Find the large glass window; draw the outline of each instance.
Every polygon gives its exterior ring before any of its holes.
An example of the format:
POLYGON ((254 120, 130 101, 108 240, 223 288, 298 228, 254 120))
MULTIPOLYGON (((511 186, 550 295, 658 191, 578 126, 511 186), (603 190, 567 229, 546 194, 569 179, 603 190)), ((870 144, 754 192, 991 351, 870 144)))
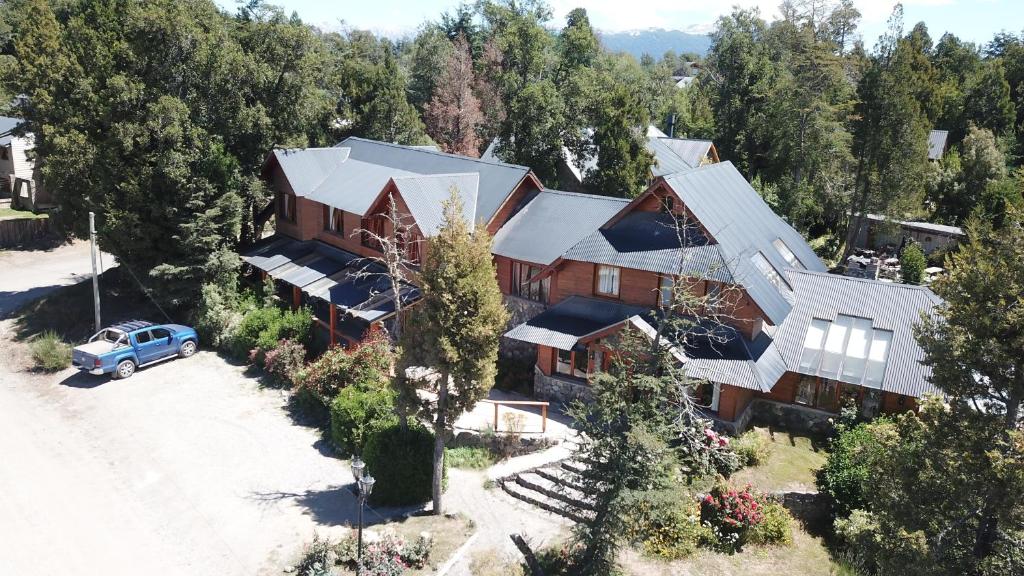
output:
POLYGON ((513 295, 544 303, 548 302, 550 283, 550 275, 540 280, 530 280, 538 275, 541 271, 540 267, 513 261, 511 273, 512 277, 511 290, 513 295))
POLYGON ((865 384, 876 386, 880 386, 883 380, 893 336, 893 331, 875 329, 872 333, 872 339, 868 355, 864 380, 865 384))
POLYGON ((833 380, 823 379, 818 392, 816 407, 823 410, 832 411, 836 410, 837 383, 833 380))
POLYGON ((828 329, 830 322, 820 319, 812 319, 805 340, 804 347, 800 362, 800 366, 801 370, 809 370, 816 371, 818 365, 820 361, 825 335, 828 329))
POLYGON ((798 269, 806 269, 790 249, 781 238, 778 238, 773 241, 773 245, 786 262, 791 266, 798 269))
POLYGON ((598 294, 617 297, 619 294, 620 269, 613 266, 599 265, 597 269, 597 283, 596 290, 598 294))
POLYGON ((585 351, 575 351, 573 354, 573 376, 586 379, 588 375, 588 353, 585 351))
POLYGON ((323 209, 324 217, 324 229, 329 232, 339 235, 343 235, 343 213, 341 210, 324 205, 323 209))
POLYGON ((559 349, 557 352, 556 367, 556 372, 561 374, 572 375, 572 351, 564 350, 559 349))
POLYGON ((800 359, 799 370, 806 374, 812 374, 849 383, 880 387, 883 378, 893 335, 892 331, 874 329, 870 319, 841 315, 837 315, 835 322, 814 318, 809 325, 800 359))
POLYGON ((803 376, 798 383, 795 395, 795 402, 799 404, 810 405, 814 400, 817 381, 816 377, 812 376, 803 376))

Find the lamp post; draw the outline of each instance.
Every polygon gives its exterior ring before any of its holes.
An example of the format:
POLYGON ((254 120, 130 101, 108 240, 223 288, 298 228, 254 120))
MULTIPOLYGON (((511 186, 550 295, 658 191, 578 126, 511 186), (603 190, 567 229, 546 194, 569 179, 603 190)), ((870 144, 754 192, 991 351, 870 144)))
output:
POLYGON ((365 464, 358 456, 352 460, 351 467, 352 473, 356 483, 358 501, 359 505, 358 520, 357 563, 357 573, 362 573, 362 553, 363 511, 366 499, 370 496, 376 480, 371 476, 365 473, 365 464))

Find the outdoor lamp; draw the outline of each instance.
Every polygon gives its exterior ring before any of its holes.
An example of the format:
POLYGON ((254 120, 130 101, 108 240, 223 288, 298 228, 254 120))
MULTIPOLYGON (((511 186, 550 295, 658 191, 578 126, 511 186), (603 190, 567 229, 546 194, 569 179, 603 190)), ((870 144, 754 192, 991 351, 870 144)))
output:
POLYGON ((365 468, 365 463, 357 456, 352 460, 351 465, 351 470, 354 480, 358 483, 363 476, 365 468))
POLYGON ((375 479, 369 475, 365 475, 358 480, 358 484, 360 495, 365 498, 371 495, 372 490, 375 483, 375 479))

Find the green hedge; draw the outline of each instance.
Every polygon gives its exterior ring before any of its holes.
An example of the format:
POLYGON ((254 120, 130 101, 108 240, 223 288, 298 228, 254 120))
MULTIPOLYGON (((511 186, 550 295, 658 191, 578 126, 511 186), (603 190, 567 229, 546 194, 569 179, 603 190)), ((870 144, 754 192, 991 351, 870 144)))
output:
POLYGON ((373 427, 367 436, 362 456, 370 474, 374 476, 376 483, 370 499, 375 505, 400 506, 424 503, 432 499, 432 459, 434 447, 434 434, 425 428, 410 422, 409 428, 403 431, 399 424, 391 423, 373 427))
POLYGON ((341 390, 332 402, 330 407, 331 423, 331 437, 336 447, 343 452, 349 454, 358 454, 362 451, 366 434, 374 423, 382 420, 392 424, 398 421, 394 413, 394 393, 388 388, 373 390, 365 390, 355 385, 341 390))

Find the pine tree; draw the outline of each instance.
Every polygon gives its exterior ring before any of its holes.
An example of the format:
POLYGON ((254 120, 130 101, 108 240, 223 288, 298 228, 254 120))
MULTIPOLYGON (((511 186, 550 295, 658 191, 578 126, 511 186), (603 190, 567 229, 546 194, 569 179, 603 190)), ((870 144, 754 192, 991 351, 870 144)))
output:
MULTIPOLYGON (((440 231, 429 240, 421 272, 423 300, 411 310, 410 324, 403 333, 403 366, 422 366, 432 369, 436 376, 437 402, 428 409, 435 435, 433 491, 433 508, 435 515, 443 512, 442 494, 445 436, 458 416, 471 409, 487 395, 494 382, 499 339, 509 319, 496 281, 491 252, 491 237, 482 225, 471 229, 457 191, 453 190, 444 207, 444 219, 440 231)), ((402 398, 415 398, 408 390, 411 383, 401 378, 402 398)))
POLYGON ((593 139, 598 154, 596 167, 584 176, 588 189, 600 194, 631 198, 639 194, 647 186, 654 157, 647 149, 646 130, 649 120, 642 103, 623 86, 614 86, 600 102, 596 115, 593 139))
POLYGON ((441 74, 439 85, 427 107, 425 116, 428 132, 436 143, 446 152, 474 157, 479 155, 480 142, 478 132, 483 120, 479 101, 473 91, 475 81, 469 47, 464 37, 459 36, 441 74))
POLYGON ((355 125, 355 132, 365 138, 406 145, 421 145, 429 143, 423 124, 417 111, 409 102, 406 92, 406 80, 399 68, 394 54, 390 47, 386 47, 383 62, 373 71, 369 92, 370 100, 359 108, 355 125))

